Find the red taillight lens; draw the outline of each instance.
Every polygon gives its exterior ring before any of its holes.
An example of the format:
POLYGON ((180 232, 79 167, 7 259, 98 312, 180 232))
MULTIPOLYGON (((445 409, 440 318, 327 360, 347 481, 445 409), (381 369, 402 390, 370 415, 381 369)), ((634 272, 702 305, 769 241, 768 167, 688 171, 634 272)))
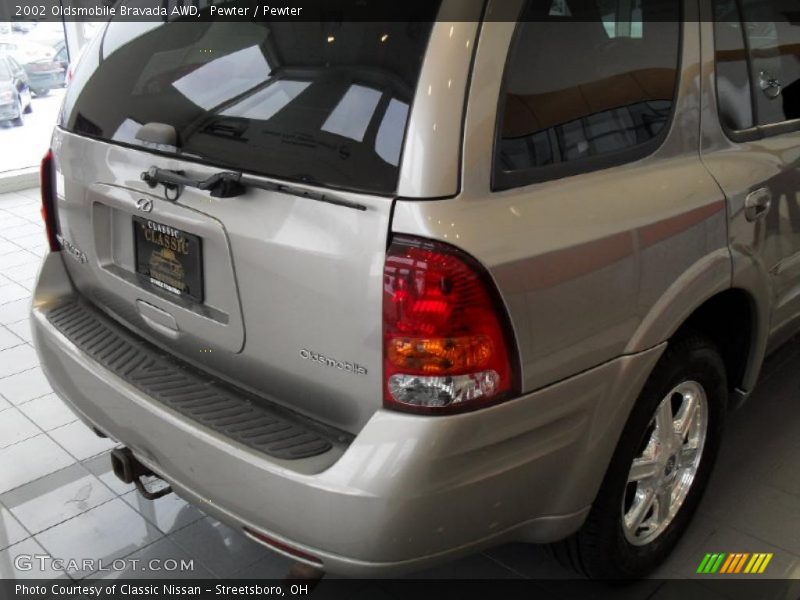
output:
POLYGON ((515 392, 514 346, 505 310, 487 273, 473 258, 447 244, 403 236, 394 237, 387 254, 384 270, 383 316, 384 368, 384 403, 387 408, 426 413, 449 413, 475 409, 506 399, 515 392))
POLYGON ((42 202, 41 209, 42 217, 45 225, 48 242, 51 251, 59 251, 61 248, 58 238, 58 226, 57 228, 55 201, 56 200, 55 171, 54 159, 52 151, 48 150, 41 162, 40 173, 40 185, 42 202))
POLYGON ((253 538, 257 541, 267 546, 304 561, 318 566, 322 566, 322 561, 318 558, 301 550, 295 548, 248 527, 244 527, 243 529, 247 535, 253 538))

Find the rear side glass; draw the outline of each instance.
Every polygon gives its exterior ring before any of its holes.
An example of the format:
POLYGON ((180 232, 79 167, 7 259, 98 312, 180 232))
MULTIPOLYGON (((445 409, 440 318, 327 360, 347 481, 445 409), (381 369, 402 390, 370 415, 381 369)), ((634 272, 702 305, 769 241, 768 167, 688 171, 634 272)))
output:
POLYGON ((714 0, 714 17, 716 72, 716 81, 720 121, 727 130, 740 131, 755 126, 753 112, 752 93, 747 56, 747 50, 737 0, 714 0))
POLYGON ((652 151, 666 133, 672 112, 677 80, 680 41, 679 4, 673 0, 555 0, 545 2, 530 0, 520 19, 507 63, 499 109, 493 187, 501 189, 592 170, 624 162, 652 151))
POLYGON ((172 125, 177 132, 178 146, 147 149, 227 168, 283 179, 357 191, 391 195, 396 189, 407 121, 439 2, 429 2, 419 22, 348 22, 326 23, 296 22, 197 22, 137 23, 111 22, 99 42, 86 49, 95 55, 82 60, 66 95, 61 125, 71 132, 123 145, 146 146, 135 137, 141 125, 152 122, 172 125))
POLYGON ((742 13, 749 50, 751 83, 755 91, 757 120, 758 125, 769 125, 800 118, 800 29, 799 25, 800 9, 796 0, 741 0, 742 13))

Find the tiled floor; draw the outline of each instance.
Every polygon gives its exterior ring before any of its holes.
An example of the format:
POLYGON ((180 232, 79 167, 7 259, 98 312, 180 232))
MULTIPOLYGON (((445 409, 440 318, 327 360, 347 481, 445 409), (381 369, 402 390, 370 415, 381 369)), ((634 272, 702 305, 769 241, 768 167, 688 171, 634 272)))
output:
MULTIPOLYGON (((157 574, 161 576, 230 577, 283 577, 291 562, 256 544, 173 495, 149 503, 112 475, 107 454, 110 444, 88 431, 53 393, 40 370, 31 344, 27 315, 30 292, 45 245, 39 220, 37 191, 0 195, 0 577, 24 576, 99 577, 140 577, 147 574, 135 570, 97 573, 90 567, 61 572, 15 569, 13 557, 23 554, 48 554, 57 558, 102 559, 107 563, 116 558, 194 560, 194 571, 157 574)), ((769 575, 800 579, 800 342, 793 342, 769 361, 757 392, 746 407, 730 417, 719 464, 703 504, 686 537, 657 575, 665 578, 690 577, 705 552, 775 552, 769 575)), ((414 576, 450 578, 512 578, 525 577, 559 579, 573 576, 550 561, 539 548, 514 543, 472 556, 414 576)), ((669 584, 654 580, 628 589, 631 597, 669 597, 669 584)), ((586 581, 587 596, 601 589, 586 581)))

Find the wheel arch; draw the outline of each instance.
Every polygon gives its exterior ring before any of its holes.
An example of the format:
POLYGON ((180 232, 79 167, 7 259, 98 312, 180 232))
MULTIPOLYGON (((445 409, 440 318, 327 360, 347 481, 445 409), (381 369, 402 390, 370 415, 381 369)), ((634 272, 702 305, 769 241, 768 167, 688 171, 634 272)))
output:
POLYGON ((745 289, 733 287, 712 296, 699 305, 677 329, 670 338, 674 339, 688 332, 701 333, 714 342, 725 364, 729 392, 734 400, 744 397, 752 388, 763 360, 760 340, 765 337, 766 323, 761 323, 756 298, 745 289))
POLYGON ((626 348, 626 353, 635 353, 672 339, 690 330, 706 335, 716 344, 724 361, 728 375, 728 384, 731 394, 738 397, 737 403, 745 398, 754 386, 765 354, 769 328, 768 293, 761 278, 731 278, 731 255, 726 248, 706 256, 675 281, 648 312, 626 348))

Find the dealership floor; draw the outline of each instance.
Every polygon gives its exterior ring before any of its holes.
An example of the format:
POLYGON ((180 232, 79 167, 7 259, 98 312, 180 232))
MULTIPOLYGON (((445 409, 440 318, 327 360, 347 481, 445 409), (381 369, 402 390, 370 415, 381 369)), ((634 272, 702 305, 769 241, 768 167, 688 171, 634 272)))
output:
MULTIPOLYGON (((52 392, 38 366, 29 331, 28 313, 31 291, 45 244, 39 217, 37 189, 0 195, 0 577, 185 577, 282 578, 292 563, 205 515, 173 494, 151 503, 113 476, 107 454, 112 444, 93 435, 52 392), (43 553, 61 559, 102 559, 107 564, 117 558, 194 560, 194 571, 143 573, 139 571, 93 572, 91 567, 69 573, 37 570, 23 571, 15 567, 15 556, 43 553)), ((720 460, 706 497, 686 537, 654 579, 624 589, 623 597, 672 598, 670 578, 691 577, 706 552, 774 552, 766 576, 800 579, 800 342, 795 340, 769 359, 757 391, 745 407, 730 416, 720 460)), ((561 579, 573 576, 550 561, 540 548, 513 543, 412 576, 431 578, 512 578, 561 579)), ((597 584, 584 582, 586 597, 621 594, 597 584)), ((558 597, 557 581, 535 583, 551 587, 552 595, 558 597)))

